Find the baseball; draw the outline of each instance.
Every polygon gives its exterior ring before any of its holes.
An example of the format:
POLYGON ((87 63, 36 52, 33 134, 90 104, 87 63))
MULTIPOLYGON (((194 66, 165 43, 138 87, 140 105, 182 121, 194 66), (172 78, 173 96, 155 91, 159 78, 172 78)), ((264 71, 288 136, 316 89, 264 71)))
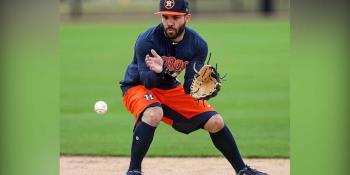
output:
POLYGON ((97 114, 103 114, 107 112, 107 106, 106 102, 102 101, 97 101, 95 104, 94 109, 97 114))

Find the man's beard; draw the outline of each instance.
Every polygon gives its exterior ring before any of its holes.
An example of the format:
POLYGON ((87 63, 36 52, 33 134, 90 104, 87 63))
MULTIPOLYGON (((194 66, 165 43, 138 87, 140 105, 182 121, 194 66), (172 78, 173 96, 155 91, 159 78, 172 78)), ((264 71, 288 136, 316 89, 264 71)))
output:
POLYGON ((186 21, 184 24, 180 26, 178 30, 172 27, 164 28, 164 33, 167 38, 173 40, 171 39, 175 39, 181 35, 184 31, 186 26, 186 21), (173 30, 172 34, 169 33, 168 30, 171 29, 173 30))

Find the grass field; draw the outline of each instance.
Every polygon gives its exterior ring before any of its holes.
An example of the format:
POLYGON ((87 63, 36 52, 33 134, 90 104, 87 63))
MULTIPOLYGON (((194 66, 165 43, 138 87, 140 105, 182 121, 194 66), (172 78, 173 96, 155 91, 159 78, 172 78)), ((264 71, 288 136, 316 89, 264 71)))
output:
MULTIPOLYGON (((210 102, 222 115, 236 137, 237 141, 242 153, 246 157, 289 157, 289 78, 288 67, 289 45, 289 23, 281 21, 262 21, 257 20, 246 22, 225 22, 203 21, 199 23, 191 23, 190 27, 194 28, 207 40, 212 55, 212 63, 217 62, 221 73, 228 73, 227 78, 219 95, 210 102)), ((129 155, 130 149, 133 120, 124 108, 118 83, 122 79, 126 67, 133 55, 133 46, 138 34, 154 23, 144 22, 140 23, 116 24, 62 24, 60 30, 61 80, 61 127, 60 134, 62 154, 107 155, 129 155), (109 105, 109 112, 103 116, 99 116, 93 112, 93 105, 98 100, 105 100, 109 105)), ((203 131, 198 131, 189 135, 180 134, 162 123, 156 132, 155 138, 148 155, 153 156, 216 156, 221 154, 212 145, 209 135, 203 131)))

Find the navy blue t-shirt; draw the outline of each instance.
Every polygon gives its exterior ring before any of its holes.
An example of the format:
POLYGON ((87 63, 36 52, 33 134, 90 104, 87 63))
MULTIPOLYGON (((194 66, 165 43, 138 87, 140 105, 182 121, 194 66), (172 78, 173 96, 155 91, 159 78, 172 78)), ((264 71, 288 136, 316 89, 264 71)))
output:
POLYGON ((128 66, 123 80, 120 83, 123 94, 130 88, 137 85, 143 85, 148 89, 156 88, 163 89, 173 89, 181 83, 175 78, 181 71, 185 70, 184 85, 185 93, 190 93, 190 86, 195 74, 193 67, 195 66, 198 71, 203 66, 208 53, 208 48, 207 44, 199 34, 190 28, 186 27, 184 36, 182 41, 175 43, 164 36, 164 28, 162 24, 148 29, 139 36, 134 47, 134 55, 132 61, 128 66), (151 55, 151 49, 153 49, 161 56, 164 61, 163 69, 166 70, 161 73, 156 73, 148 68, 145 62, 145 58, 147 54, 151 55))

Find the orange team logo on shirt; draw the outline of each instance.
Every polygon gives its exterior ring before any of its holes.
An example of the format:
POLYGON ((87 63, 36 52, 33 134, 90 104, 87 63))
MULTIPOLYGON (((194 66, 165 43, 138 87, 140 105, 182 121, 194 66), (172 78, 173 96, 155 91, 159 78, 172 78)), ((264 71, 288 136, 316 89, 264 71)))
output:
POLYGON ((174 72, 179 73, 183 71, 187 66, 189 63, 188 61, 184 61, 180 59, 176 59, 175 57, 169 57, 163 56, 162 58, 164 62, 164 65, 165 69, 169 71, 170 72, 174 72))

